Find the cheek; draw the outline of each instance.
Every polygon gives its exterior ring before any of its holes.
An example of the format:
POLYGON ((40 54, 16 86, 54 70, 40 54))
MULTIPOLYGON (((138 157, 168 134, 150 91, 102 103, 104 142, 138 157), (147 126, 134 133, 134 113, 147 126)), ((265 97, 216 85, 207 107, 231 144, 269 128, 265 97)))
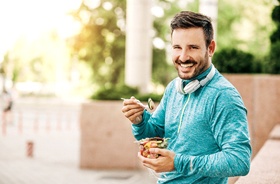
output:
POLYGON ((172 59, 172 61, 174 61, 176 57, 176 55, 172 53, 171 57, 172 59))
POLYGON ((193 53, 193 58, 196 60, 204 60, 205 59, 205 55, 207 55, 207 53, 203 52, 198 52, 194 54, 193 53))
POLYGON ((171 57, 173 62, 177 60, 180 56, 180 53, 178 51, 174 51, 174 49, 171 54, 171 57))

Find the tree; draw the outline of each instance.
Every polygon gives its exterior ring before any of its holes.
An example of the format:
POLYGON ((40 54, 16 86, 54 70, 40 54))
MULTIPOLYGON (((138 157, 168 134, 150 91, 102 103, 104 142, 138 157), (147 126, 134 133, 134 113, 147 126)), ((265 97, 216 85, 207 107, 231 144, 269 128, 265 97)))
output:
MULTIPOLYGON (((272 33, 270 37, 271 47, 269 57, 268 69, 267 69, 269 73, 278 74, 280 74, 280 51, 279 53, 280 49, 280 6, 279 4, 274 7, 274 8, 271 15, 273 21, 275 22, 276 26, 276 30, 272 33)), ((277 1, 280 3, 280 0, 277 1)))
POLYGON ((125 12, 125 0, 115 1, 106 1, 102 0, 98 5, 94 7, 86 3, 90 1, 83 1, 80 7, 77 11, 72 13, 73 17, 79 21, 82 25, 81 33, 69 40, 69 44, 72 46, 72 55, 77 56, 80 61, 88 63, 93 72, 92 79, 93 83, 99 86, 114 86, 120 83, 123 83, 125 52, 125 34, 124 30, 125 12))
MULTIPOLYGON (((92 80, 92 84, 98 87, 104 86, 113 90, 117 88, 124 83, 125 39, 126 0, 108 0, 92 1, 100 3, 94 5, 90 4, 85 0, 77 11, 72 13, 73 17, 81 23, 82 27, 81 32, 67 42, 72 46, 72 56, 77 57, 79 61, 86 63, 93 70, 92 80)), ((258 0, 258 4, 253 0, 249 0, 245 2, 241 0, 232 2, 228 1, 219 1, 218 24, 217 40, 218 44, 217 53, 224 48, 235 48, 237 49, 229 52, 237 52, 247 59, 251 60, 255 55, 260 58, 267 54, 269 43, 268 33, 272 30, 270 23, 266 15, 270 7, 270 0, 258 0), (250 11, 247 7, 253 8, 255 12, 250 11)), ((175 13, 184 10, 198 11, 199 0, 153 0, 155 8, 164 12, 161 16, 154 15, 153 34, 152 80, 153 84, 160 86, 166 86, 167 83, 176 76, 176 72, 173 67, 168 51, 170 51, 170 30, 169 25, 171 20, 175 13), (163 46, 158 46, 156 42, 161 42, 163 46)), ((252 72, 261 71, 259 62, 252 65, 243 64, 249 67, 254 66, 254 68, 246 70, 252 72)), ((244 71, 242 68, 234 72, 244 71)))
POLYGON ((270 17, 271 10, 273 7, 273 0, 249 0, 245 1, 241 0, 231 1, 223 1, 219 0, 218 25, 218 29, 217 36, 218 50, 231 47, 250 53, 258 57, 263 57, 268 54, 270 45, 269 40, 269 35, 273 30, 273 23, 270 17))
MULTIPOLYGON (((124 83, 125 40, 126 0, 118 1, 106 1, 102 0, 99 4, 92 7, 84 1, 78 10, 72 13, 73 17, 83 25, 80 33, 68 41, 72 48, 72 55, 77 56, 80 61, 88 63, 93 72, 92 79, 93 83, 97 86, 104 86, 108 88, 116 88, 124 83)), ((152 65, 153 69, 152 77, 153 83, 158 85, 167 84, 170 80, 173 73, 172 73, 170 64, 168 64, 166 54, 166 48, 165 45, 161 48, 154 46, 153 51, 152 65)), ((168 40, 167 36, 169 27, 168 17, 178 10, 176 3, 171 3, 165 0, 157 0, 156 3, 158 8, 162 8, 165 13, 162 17, 158 17, 154 16, 154 39, 160 39, 165 44, 168 40)))

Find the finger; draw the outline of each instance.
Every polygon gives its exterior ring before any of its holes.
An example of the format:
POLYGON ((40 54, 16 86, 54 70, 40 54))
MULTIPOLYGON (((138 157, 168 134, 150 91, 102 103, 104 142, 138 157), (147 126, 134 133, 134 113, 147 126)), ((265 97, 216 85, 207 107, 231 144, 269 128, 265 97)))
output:
POLYGON ((145 108, 145 106, 137 99, 133 96, 130 98, 132 101, 132 102, 136 103, 145 108))
POLYGON ((124 107, 122 110, 126 117, 135 116, 135 117, 140 115, 143 114, 143 109, 141 108, 136 108, 130 109, 129 107, 127 108, 124 107))
POLYGON ((129 99, 121 98, 123 100, 123 104, 124 106, 131 105, 136 105, 137 104, 136 108, 137 107, 140 106, 144 109, 148 107, 149 106, 146 106, 143 104, 137 99, 133 96, 129 99))
POLYGON ((142 117, 143 111, 139 111, 141 112, 134 113, 131 115, 127 115, 127 113, 125 113, 125 115, 132 123, 137 124, 141 122, 142 122, 142 117))
POLYGON ((123 105, 124 107, 135 108, 140 108, 140 106, 143 110, 144 109, 147 107, 138 100, 125 99, 124 101, 123 99, 123 105))
POLYGON ((157 154, 161 156, 167 156, 168 154, 168 150, 164 149, 156 148, 151 148, 150 147, 149 152, 153 154, 157 154))
POLYGON ((152 170, 152 166, 150 162, 151 159, 145 158, 147 157, 142 156, 140 152, 138 152, 138 158, 142 164, 144 166, 148 168, 151 168, 152 170))
POLYGON ((158 168, 160 168, 158 165, 157 159, 154 159, 146 158, 142 156, 141 155, 139 152, 139 156, 138 156, 141 161, 143 166, 150 169, 151 169, 153 170, 157 173, 162 171, 158 168))
POLYGON ((121 98, 126 105, 128 102, 128 104, 131 103, 136 103, 140 101, 138 100, 134 97, 132 95, 132 97, 128 99, 129 98, 125 99, 127 98, 121 98))
POLYGON ((145 157, 142 156, 140 151, 139 153, 138 151, 138 155, 137 155, 140 161, 143 162, 143 161, 145 157))
MULTIPOLYGON (((136 105, 124 105, 122 108, 122 112, 124 113, 128 112, 132 110, 137 111, 143 111, 143 108, 136 105)), ((133 113, 132 111, 131 113, 133 113)))
POLYGON ((123 105, 129 105, 138 104, 134 101, 136 100, 128 99, 124 99, 123 101, 123 105))
POLYGON ((175 153, 174 152, 167 149, 154 148, 150 148, 149 151, 151 154, 156 154, 160 156, 158 157, 163 157, 172 159, 173 161, 175 157, 175 153))

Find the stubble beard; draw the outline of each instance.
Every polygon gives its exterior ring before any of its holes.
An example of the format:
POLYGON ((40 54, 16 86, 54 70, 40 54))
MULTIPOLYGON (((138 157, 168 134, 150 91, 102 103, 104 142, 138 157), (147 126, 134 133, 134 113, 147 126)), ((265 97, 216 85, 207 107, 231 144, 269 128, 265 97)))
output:
POLYGON ((181 62, 179 61, 177 61, 175 62, 177 66, 176 68, 178 73, 178 75, 181 79, 188 80, 192 80, 190 79, 194 78, 202 73, 206 70, 207 70, 210 65, 209 57, 207 53, 206 51, 204 58, 204 59, 199 62, 198 62, 194 60, 189 61, 192 62, 197 63, 193 66, 194 68, 194 70, 190 73, 186 75, 186 73, 181 73, 180 69, 178 68, 182 66, 179 66, 181 62))

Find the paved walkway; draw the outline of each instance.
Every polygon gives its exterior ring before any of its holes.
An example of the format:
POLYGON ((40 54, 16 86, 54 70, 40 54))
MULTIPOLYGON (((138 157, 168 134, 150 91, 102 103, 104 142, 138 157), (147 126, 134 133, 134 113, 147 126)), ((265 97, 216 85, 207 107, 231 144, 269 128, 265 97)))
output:
POLYGON ((13 122, 7 125, 3 134, 2 120, 0 120, 1 127, 0 138, 0 184, 94 184, 144 184, 152 184, 156 181, 154 176, 146 170, 140 171, 136 171, 116 170, 112 171, 104 170, 83 170, 79 168, 79 140, 80 140, 78 119, 79 113, 79 103, 71 103, 71 104, 60 101, 58 105, 54 100, 51 105, 40 102, 33 103, 32 100, 27 102, 25 101, 18 102, 14 110, 14 115, 13 122), (33 157, 27 157, 27 142, 30 141, 34 142, 33 157), (20 123, 23 126, 20 128, 20 123))
MULTIPOLYGON (((9 123, 3 132, 2 119, 0 119, 0 184, 121 184, 152 184, 156 183, 155 176, 146 170, 140 171, 114 170, 115 171, 101 170, 83 170, 79 168, 79 155, 80 143, 79 120, 79 113, 80 107, 79 102, 67 102, 59 100, 40 100, 29 99, 25 100, 19 100, 16 104, 14 110, 13 122, 9 123), (31 140, 34 144, 33 157, 27 157, 27 142, 31 140)), ((272 137, 271 143, 278 142, 278 144, 271 147, 277 147, 278 152, 274 154, 279 160, 279 134, 280 127, 278 126, 276 138, 272 137)), ((257 172, 253 172, 246 177, 240 179, 237 183, 244 184, 247 178, 255 178, 257 172)), ((279 171, 274 173, 274 180, 269 180, 264 183, 275 183, 279 182, 279 171)), ((263 154, 266 159, 271 158, 271 151, 267 151, 267 155, 263 154)), ((259 172, 257 175, 261 176, 265 172, 259 172)), ((251 179, 246 183, 252 183, 251 179)), ((275 159, 269 160, 274 163, 275 159)), ((263 183, 261 179, 258 180, 263 183)), ((255 163, 258 163, 256 159, 255 163)))
POLYGON ((274 127, 274 128, 271 133, 269 138, 254 158, 251 164, 251 168, 249 173, 247 176, 241 177, 240 178, 236 183, 237 184, 279 184, 280 182, 280 128, 280 124, 279 124, 274 127))

